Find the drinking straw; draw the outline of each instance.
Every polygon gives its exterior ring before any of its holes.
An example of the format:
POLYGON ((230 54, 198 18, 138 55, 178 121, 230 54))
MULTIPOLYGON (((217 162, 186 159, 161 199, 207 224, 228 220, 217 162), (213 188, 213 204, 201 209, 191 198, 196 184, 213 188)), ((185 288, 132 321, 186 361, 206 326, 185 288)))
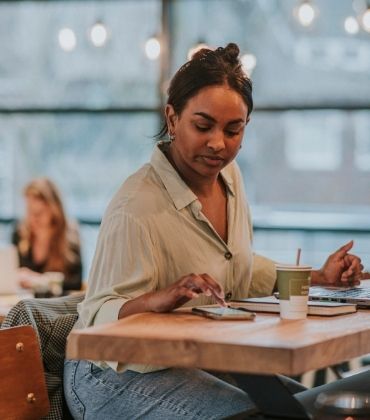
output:
POLYGON ((298 248, 297 251, 296 261, 296 265, 299 266, 300 262, 301 250, 301 248, 298 248))

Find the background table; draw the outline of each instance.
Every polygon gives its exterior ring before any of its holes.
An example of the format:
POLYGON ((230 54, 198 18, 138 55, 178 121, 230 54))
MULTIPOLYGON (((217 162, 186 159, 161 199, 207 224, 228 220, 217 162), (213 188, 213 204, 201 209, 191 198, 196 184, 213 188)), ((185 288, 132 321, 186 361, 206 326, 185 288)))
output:
POLYGON ((4 295, 0 295, 0 324, 6 316, 12 307, 17 304, 20 300, 25 299, 29 299, 34 297, 33 293, 30 292, 26 290, 16 294, 4 295))

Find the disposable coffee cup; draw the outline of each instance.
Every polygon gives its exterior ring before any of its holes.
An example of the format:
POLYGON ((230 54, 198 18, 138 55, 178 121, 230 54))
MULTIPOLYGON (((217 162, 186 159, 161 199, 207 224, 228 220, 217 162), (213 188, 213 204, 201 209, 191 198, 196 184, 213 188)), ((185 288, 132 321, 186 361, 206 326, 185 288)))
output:
POLYGON ((45 272, 43 275, 46 280, 48 290, 51 296, 56 297, 61 296, 63 292, 64 273, 60 272, 53 272, 49 271, 51 272, 45 272))
POLYGON ((37 279, 33 280, 32 281, 32 287, 34 295, 37 298, 41 298, 48 297, 48 285, 44 278, 43 274, 42 276, 37 277, 37 279))
POLYGON ((279 295, 280 309, 280 317, 283 319, 303 319, 307 317, 308 307, 308 298, 312 267, 307 265, 276 264, 277 278, 277 283, 279 295))

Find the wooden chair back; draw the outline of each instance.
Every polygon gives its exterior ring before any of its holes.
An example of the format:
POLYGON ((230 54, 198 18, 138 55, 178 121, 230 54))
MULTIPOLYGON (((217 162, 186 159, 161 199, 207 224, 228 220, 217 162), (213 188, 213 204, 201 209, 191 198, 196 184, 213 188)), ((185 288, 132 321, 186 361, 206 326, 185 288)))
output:
POLYGON ((20 326, 0 330, 0 419, 4 419, 30 420, 37 419, 48 414, 49 410, 49 401, 45 381, 41 356, 37 337, 34 329, 30 326, 20 326))

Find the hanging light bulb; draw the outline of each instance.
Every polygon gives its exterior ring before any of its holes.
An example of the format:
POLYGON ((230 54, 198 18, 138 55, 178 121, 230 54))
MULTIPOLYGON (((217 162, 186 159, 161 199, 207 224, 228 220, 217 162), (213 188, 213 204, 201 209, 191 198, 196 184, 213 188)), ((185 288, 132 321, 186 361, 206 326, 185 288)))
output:
POLYGON ((359 24, 356 18, 352 16, 348 16, 345 20, 344 23, 344 27, 346 32, 349 34, 353 35, 358 33, 359 31, 359 24))
POLYGON ((64 51, 69 52, 73 51, 75 48, 77 44, 76 36, 73 30, 67 27, 60 29, 59 33, 58 34, 58 41, 60 46, 64 51))
POLYGON ((241 58, 241 61, 243 69, 247 75, 251 76, 252 73, 257 64, 257 60, 255 55, 250 53, 246 53, 248 54, 244 54, 241 58))
POLYGON ((362 25, 365 31, 370 32, 370 6, 368 6, 368 7, 363 14, 361 19, 362 25))
POLYGON ((192 56, 202 49, 205 48, 210 49, 210 48, 205 42, 201 41, 200 40, 197 44, 190 48, 187 55, 187 59, 190 60, 191 60, 192 56))
POLYGON ((102 22, 98 21, 91 28, 89 33, 89 37, 92 43, 95 47, 103 47, 106 43, 108 39, 108 31, 106 27, 102 22))
POLYGON ((157 37, 153 36, 146 41, 145 46, 145 52, 147 56, 150 60, 155 60, 159 57, 161 50, 161 46, 159 41, 157 37))
POLYGON ((316 16, 316 10, 313 6, 308 0, 303 0, 296 10, 296 16, 299 22, 302 26, 306 27, 310 26, 313 22, 316 16))

